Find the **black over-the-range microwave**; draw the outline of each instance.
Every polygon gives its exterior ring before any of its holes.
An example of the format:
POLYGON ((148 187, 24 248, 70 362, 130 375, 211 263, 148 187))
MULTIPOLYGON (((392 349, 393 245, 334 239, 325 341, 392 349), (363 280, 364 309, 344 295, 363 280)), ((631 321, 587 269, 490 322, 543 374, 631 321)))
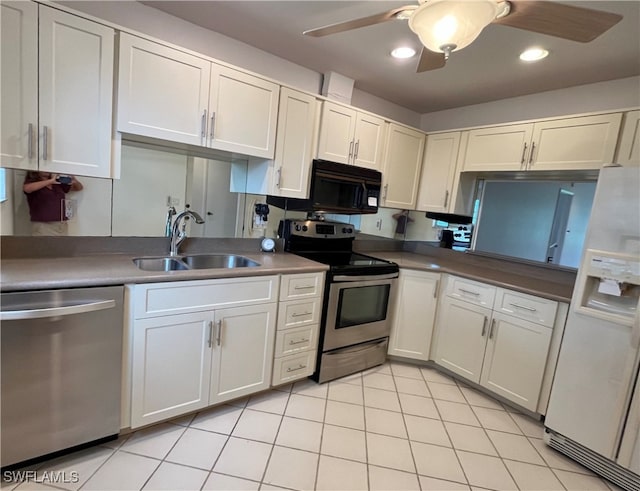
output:
POLYGON ((366 168, 317 159, 313 161, 310 188, 310 199, 287 198, 272 196, 267 196, 267 203, 282 209, 299 211, 336 213, 341 214, 372 214, 377 213, 379 204, 382 176, 381 172, 366 168))

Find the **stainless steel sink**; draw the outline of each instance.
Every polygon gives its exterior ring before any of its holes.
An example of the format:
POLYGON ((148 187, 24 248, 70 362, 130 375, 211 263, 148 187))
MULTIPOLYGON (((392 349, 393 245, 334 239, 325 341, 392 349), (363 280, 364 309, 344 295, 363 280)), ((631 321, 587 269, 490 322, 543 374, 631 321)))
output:
POLYGON ((169 257, 145 257, 133 259, 134 264, 141 270, 150 271, 175 271, 197 269, 210 269, 231 268, 254 267, 260 266, 260 264, 244 256, 225 254, 205 254, 203 255, 196 255, 169 257))
POLYGON ((184 263, 177 258, 167 257, 158 257, 154 258, 137 258, 133 260, 134 264, 140 269, 147 271, 166 271, 187 270, 190 268, 184 263))
POLYGON ((211 254, 209 255, 195 255, 185 256, 181 259, 188 265, 189 269, 203 269, 230 268, 255 267, 260 266, 260 264, 244 256, 221 254, 211 254))

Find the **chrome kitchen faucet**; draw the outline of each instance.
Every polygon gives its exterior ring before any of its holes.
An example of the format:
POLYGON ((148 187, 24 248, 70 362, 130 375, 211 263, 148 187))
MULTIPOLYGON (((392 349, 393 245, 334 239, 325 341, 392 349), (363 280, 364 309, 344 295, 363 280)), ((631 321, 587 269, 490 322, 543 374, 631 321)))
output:
POLYGON ((184 225, 180 230, 180 222, 184 220, 187 217, 191 218, 198 224, 202 224, 205 222, 198 213, 190 210, 185 210, 176 216, 172 227, 170 239, 170 256, 177 256, 179 247, 182 242, 187 236, 184 225))

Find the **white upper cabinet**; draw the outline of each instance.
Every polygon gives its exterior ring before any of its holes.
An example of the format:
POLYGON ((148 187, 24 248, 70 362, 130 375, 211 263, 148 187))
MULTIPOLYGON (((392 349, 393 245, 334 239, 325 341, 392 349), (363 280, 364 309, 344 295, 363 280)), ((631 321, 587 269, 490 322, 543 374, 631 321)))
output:
POLYGON ((414 209, 416 202, 425 141, 425 134, 419 131, 390 122, 388 132, 383 171, 383 185, 381 206, 391 208, 414 209))
POLYGON ((274 158, 279 91, 279 85, 221 65, 212 64, 212 72, 209 105, 209 146, 221 150, 266 158, 274 158))
POLYGON ((377 170, 381 170, 386 132, 386 122, 381 118, 365 113, 359 112, 352 108, 326 101, 323 103, 318 148, 318 158, 346 164, 352 164, 377 170))
POLYGON ((215 64, 209 60, 123 33, 120 36, 120 50, 117 117, 118 131, 176 142, 202 146, 259 157, 270 158, 274 156, 279 88, 276 84, 231 68, 215 64))
POLYGON ((120 33, 120 54, 118 84, 117 131, 195 145, 205 146, 211 62, 131 35, 120 33))
POLYGON ((23 2, 1 2, 0 7, 1 33, 1 86, 1 101, 0 164, 5 167, 33 170, 37 170, 38 138, 38 44, 38 7, 36 3, 23 2))
POLYGON ((463 171, 501 171, 525 170, 528 152, 530 147, 533 124, 521 124, 471 130, 468 134, 468 142, 464 152, 463 171))
POLYGON ((48 7, 27 2, 2 3, 2 166, 96 177, 112 177, 111 148, 114 36, 113 29, 48 7))
POLYGON ((617 151, 615 162, 624 166, 640 166, 640 110, 627 112, 624 116, 624 120, 617 151))
POLYGON ((460 132, 436 134, 427 136, 420 180, 420 186, 416 206, 416 210, 425 211, 447 212, 452 208, 452 202, 453 186, 460 143, 460 132))
POLYGON ((576 170, 598 169, 604 164, 613 161, 621 119, 621 113, 608 114, 561 119, 470 130, 468 141, 464 154, 462 171, 576 170))
POLYGON ((567 170, 600 169, 604 164, 613 162, 616 145, 621 122, 621 113, 616 113, 535 123, 533 131, 533 139, 529 157, 528 170, 567 170))
POLYGON ((267 194, 297 198, 306 198, 308 194, 310 171, 316 134, 316 117, 318 110, 318 102, 315 97, 282 86, 280 94, 274 167, 271 186, 267 194))

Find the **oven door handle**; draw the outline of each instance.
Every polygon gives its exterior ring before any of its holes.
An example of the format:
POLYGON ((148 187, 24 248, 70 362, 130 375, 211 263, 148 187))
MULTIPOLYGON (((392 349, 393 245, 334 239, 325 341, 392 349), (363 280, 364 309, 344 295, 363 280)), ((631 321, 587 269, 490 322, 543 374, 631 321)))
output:
POLYGON ((368 281, 374 281, 391 279, 398 278, 399 274, 397 273, 388 273, 390 274, 376 275, 363 275, 357 276, 341 275, 337 275, 333 277, 333 282, 345 282, 368 281))

